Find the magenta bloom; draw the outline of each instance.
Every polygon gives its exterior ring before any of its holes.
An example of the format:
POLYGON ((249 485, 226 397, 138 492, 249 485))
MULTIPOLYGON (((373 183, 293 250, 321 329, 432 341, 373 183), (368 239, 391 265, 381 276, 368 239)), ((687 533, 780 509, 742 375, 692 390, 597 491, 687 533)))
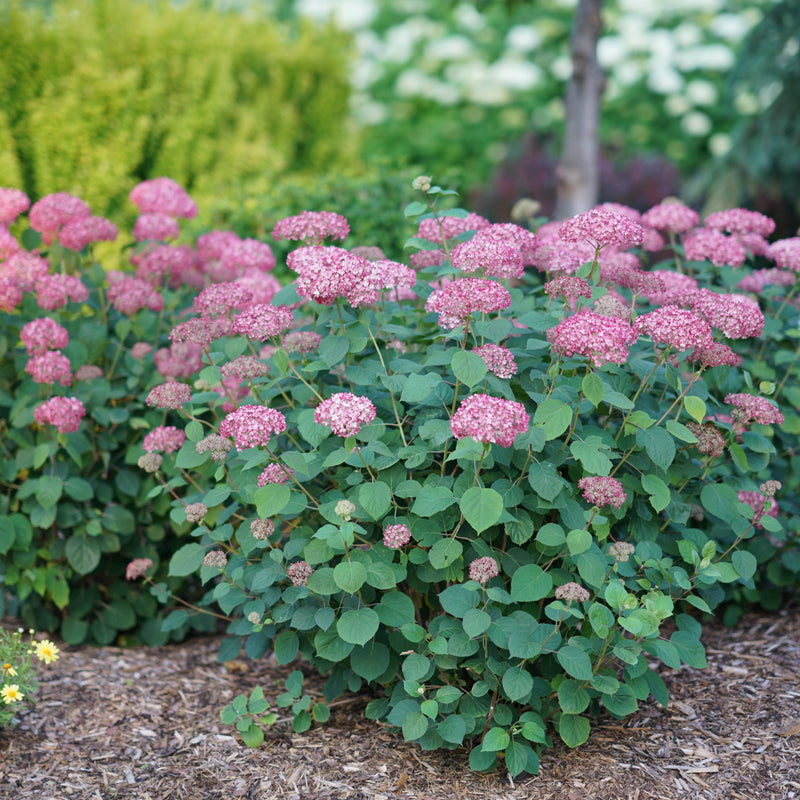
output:
POLYGON ((179 184, 167 177, 159 177, 154 179, 142 182, 133 188, 129 194, 129 198, 133 204, 137 206, 141 214, 150 213, 162 213, 174 218, 194 218, 197 213, 197 207, 188 194, 179 184))
POLYGON ((257 486, 262 487, 271 484, 285 484, 290 480, 295 473, 290 467, 280 463, 274 463, 267 465, 257 479, 257 486))
POLYGON ((180 409, 184 403, 191 401, 191 390, 188 385, 174 381, 170 381, 153 388, 149 393, 146 399, 146 405, 167 409, 180 409))
POLYGON ((620 481, 612 477, 599 477, 592 476, 579 479, 578 487, 582 492, 582 496, 586 501, 594 506, 601 507, 608 505, 618 509, 623 505, 627 498, 620 481))
POLYGON ((202 235, 197 238, 197 249, 200 256, 203 260, 210 261, 216 261, 220 260, 224 252, 233 245, 241 241, 240 237, 234 231, 220 231, 214 230, 202 235))
POLYGON ((637 334, 650 336, 655 344, 662 344, 677 350, 683 350, 711 345, 713 340, 711 328, 703 319, 690 311, 671 305, 667 305, 639 317, 634 322, 633 327, 637 334))
POLYGON ((164 308, 164 298, 150 283, 137 277, 120 273, 108 273, 109 287, 107 291, 107 297, 115 309, 121 313, 130 316, 142 309, 146 309, 157 312, 164 308))
POLYGON ((719 329, 727 338, 747 338, 760 336, 763 330, 765 320, 758 303, 746 295, 718 294, 706 289, 701 289, 684 296, 682 304, 687 306, 697 315, 705 320, 711 327, 719 329))
POLYGON ((60 352, 52 351, 47 351, 40 354, 32 356, 26 364, 25 371, 30 374, 35 382, 49 384, 60 383, 65 386, 72 383, 73 377, 69 359, 60 352))
POLYGON ((400 549, 411 540, 411 531, 405 524, 396 524, 394 525, 388 525, 383 532, 383 545, 390 549, 400 549))
POLYGON ((755 233, 766 238, 774 232, 776 225, 774 220, 758 212, 740 208, 734 208, 719 211, 708 215, 705 221, 705 227, 734 234, 746 235, 751 233, 755 233))
POLYGON ((330 305, 340 297, 345 298, 350 305, 356 307, 377 302, 378 296, 378 281, 372 262, 354 255, 342 248, 334 247, 311 246, 299 248, 291 252, 287 258, 287 265, 298 273, 296 284, 298 295, 315 301, 321 304, 330 305))
POLYGON ((593 312, 583 312, 569 317, 546 331, 546 338, 550 342, 552 351, 566 357, 581 356, 588 357, 595 366, 600 366, 608 362, 622 364, 627 360, 629 345, 636 341, 637 334, 628 322, 618 317, 602 316, 593 312))
POLYGON ((20 246, 17 240, 4 226, 0 225, 0 261, 2 261, 13 256, 20 250, 20 246))
POLYGON ((555 234, 552 233, 546 236, 540 234, 539 245, 536 249, 533 259, 533 264, 539 271, 552 273, 573 274, 583 265, 593 260, 596 250, 586 241, 567 242, 561 239, 555 234))
POLYGON ((342 392, 322 401, 315 410, 314 418, 316 423, 329 427, 335 435, 345 437, 354 436, 364 426, 372 422, 376 416, 376 408, 368 398, 357 396, 346 392, 342 392))
POLYGON ((766 256, 775 261, 778 267, 784 270, 789 270, 793 272, 800 272, 800 237, 793 237, 779 240, 778 240, 769 245, 766 256))
POLYGON ((463 399, 451 420, 451 431, 456 439, 468 437, 482 443, 496 443, 504 447, 511 447, 517 434, 527 431, 530 418, 522 403, 494 397, 484 394, 475 394, 463 399))
POLYGON ((474 238, 493 239, 513 247, 519 252, 523 265, 532 265, 535 252, 538 245, 538 237, 533 233, 513 223, 495 223, 481 228, 476 234, 474 238))
POLYGON ((496 344, 489 343, 480 347, 474 348, 473 352, 481 357, 489 371, 493 374, 502 379, 508 379, 518 372, 518 368, 513 355, 507 348, 496 344))
MULTIPOLYGON (((793 285, 798 277, 793 273, 782 269, 772 268, 757 270, 740 280, 736 288, 742 291, 759 294, 768 286, 779 286, 784 287, 793 285)), ((800 247, 798 247, 798 269, 800 269, 800 247)))
POLYGON ((238 240, 230 244, 223 250, 220 260, 220 267, 223 272, 232 276, 229 280, 253 270, 261 272, 267 272, 273 269, 277 263, 274 255, 269 245, 255 239, 248 238, 243 240, 238 240))
POLYGON ((303 560, 295 562, 288 566, 287 571, 287 575, 294 586, 306 586, 310 577, 314 570, 308 562, 303 560))
POLYGON ((349 235, 350 229, 346 218, 333 212, 323 211, 304 211, 297 215, 281 219, 276 224, 272 232, 273 237, 277 240, 287 239, 293 241, 302 241, 308 244, 320 244, 326 239, 332 239, 343 240, 349 235))
POLYGON ((189 245, 179 245, 161 244, 131 258, 132 262, 137 265, 136 276, 155 286, 160 286, 167 282, 174 289, 187 285, 198 288, 204 284, 204 279, 198 270, 199 262, 197 253, 189 245))
POLYGON ((179 238, 180 230, 178 222, 171 216, 162 212, 152 212, 139 215, 135 223, 132 232, 133 239, 138 242, 149 240, 162 242, 179 238))
POLYGON ((699 283, 693 278, 684 274, 667 270, 654 270, 650 274, 660 279, 664 289, 643 292, 653 305, 679 304, 679 298, 686 293, 696 291, 699 283))
POLYGON ((234 311, 240 311, 252 305, 252 294, 249 290, 237 283, 228 282, 213 284, 205 289, 194 299, 192 307, 195 312, 205 316, 222 316, 234 311))
POLYGON ((699 222, 699 216, 697 212, 681 203, 675 202, 673 203, 664 203, 657 205, 645 212, 642 216, 642 224, 656 229, 670 231, 674 233, 683 233, 697 226, 699 222))
POLYGON ((704 367, 729 366, 738 366, 742 363, 743 359, 738 355, 728 346, 722 343, 714 342, 710 342, 712 343, 696 347, 686 359, 690 362, 698 362, 704 367))
POLYGON ((220 369, 223 378, 235 378, 240 382, 267 375, 269 371, 269 366, 257 357, 249 355, 242 355, 222 365, 220 369))
POLYGON ((63 306, 69 301, 82 303, 88 299, 88 289, 76 276, 59 274, 50 274, 38 279, 35 286, 37 303, 44 310, 51 311, 63 306))
MULTIPOLYGON (((403 264, 386 259, 377 259, 372 261, 373 271, 376 286, 382 290, 406 290, 402 295, 414 295, 408 291, 416 285, 417 275, 413 269, 403 264)), ((393 299, 396 295, 390 294, 393 299)))
POLYGON ((694 231, 687 235, 684 241, 684 249, 687 260, 694 261, 710 260, 713 265, 718 267, 728 265, 735 267, 741 266, 746 257, 745 247, 734 237, 728 236, 716 230, 702 228, 694 231))
POLYGON ((145 436, 143 444, 143 448, 147 453, 160 452, 172 453, 178 451, 186 440, 185 432, 173 426, 158 426, 145 436))
POLYGON ((282 332, 290 328, 293 323, 293 314, 290 308, 283 306, 274 306, 267 304, 257 304, 250 307, 238 314, 233 321, 233 331, 247 336, 252 339, 262 342, 270 338, 279 336, 282 332))
POLYGON ((0 311, 9 312, 21 303, 23 294, 15 278, 4 274, 0 274, 0 311))
POLYGON ((438 324, 445 329, 453 329, 467 324, 471 316, 480 312, 490 313, 510 307, 511 301, 510 293, 500 284, 493 280, 478 278, 465 278, 455 280, 436 290, 428 298, 425 307, 426 311, 439 313, 438 324))
POLYGON ((419 270, 431 267, 439 267, 447 260, 443 250, 435 249, 437 250, 421 250, 414 252, 409 255, 409 262, 412 267, 419 270))
POLYGON ((642 226, 628 216, 609 210, 592 209, 567 220, 560 226, 559 233, 560 237, 566 241, 587 241, 597 249, 608 247, 614 247, 622 249, 641 244, 644 238, 644 231, 642 226))
POLYGON ((29 220, 32 228, 41 233, 45 244, 52 244, 61 228, 73 220, 91 216, 90 207, 83 201, 67 193, 62 192, 47 195, 33 205, 29 215, 29 220))
POLYGON ((18 216, 29 208, 30 204, 30 200, 26 194, 20 190, 13 188, 0 188, 0 226, 10 226, 18 216))
POLYGON ((784 416, 773 402, 763 397, 742 393, 733 393, 725 396, 724 401, 734 406, 736 410, 733 412, 733 416, 741 425, 745 425, 752 421, 766 425, 784 423, 784 416))
POLYGON ((524 273, 522 258, 518 249, 512 245, 504 242, 499 237, 488 235, 484 236, 480 231, 472 239, 459 245, 452 250, 451 255, 453 266, 465 273, 479 273, 484 277, 496 277, 501 279, 520 278, 524 273))
POLYGON ((49 317, 33 319, 24 325, 20 333, 20 338, 30 355, 38 355, 50 350, 60 350, 67 346, 69 339, 68 331, 49 317))
POLYGON ((468 231, 478 231, 489 226, 490 222, 478 214, 470 213, 464 218, 452 216, 440 216, 438 220, 433 218, 428 218, 420 221, 418 231, 418 237, 437 244, 443 244, 443 239, 448 240, 468 231))
POLYGON ((486 556, 477 559, 471 562, 469 568, 469 579, 484 585, 499 574, 499 566, 494 558, 486 556))
POLYGON ((3 266, 3 275, 14 277, 21 291, 32 291, 37 281, 49 274, 49 266, 45 259, 23 250, 19 250, 4 261, 3 266))
POLYGON ((188 342, 173 342, 169 348, 162 348, 156 351, 153 358, 160 375, 170 380, 175 380, 191 377, 203 367, 202 354, 202 349, 199 344, 188 342))
POLYGON ((59 241, 62 246, 73 251, 81 251, 90 244, 102 241, 113 241, 117 238, 118 230, 116 226, 105 218, 97 216, 89 216, 73 220, 64 225, 58 235, 59 241))
POLYGON ((220 433, 223 437, 232 438, 238 450, 269 444, 271 433, 279 434, 286 430, 286 420, 283 414, 276 410, 264 406, 248 405, 243 406, 227 415, 222 421, 220 428, 220 433))
POLYGON ((87 411, 79 399, 72 397, 54 397, 35 408, 34 418, 40 425, 51 424, 61 433, 70 433, 78 430, 80 423, 87 411))

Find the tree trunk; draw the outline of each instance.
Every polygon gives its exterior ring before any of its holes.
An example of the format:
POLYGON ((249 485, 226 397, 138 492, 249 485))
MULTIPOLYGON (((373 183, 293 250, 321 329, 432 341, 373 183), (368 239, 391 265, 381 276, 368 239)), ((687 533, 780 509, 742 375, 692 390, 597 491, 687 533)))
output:
POLYGON ((597 44, 601 31, 601 8, 604 0, 579 0, 571 36, 571 53, 573 69, 565 100, 565 136, 562 157, 556 171, 557 183, 556 219, 564 219, 583 212, 597 204, 598 194, 598 129, 600 109, 600 97, 603 89, 604 77, 597 60, 597 44))

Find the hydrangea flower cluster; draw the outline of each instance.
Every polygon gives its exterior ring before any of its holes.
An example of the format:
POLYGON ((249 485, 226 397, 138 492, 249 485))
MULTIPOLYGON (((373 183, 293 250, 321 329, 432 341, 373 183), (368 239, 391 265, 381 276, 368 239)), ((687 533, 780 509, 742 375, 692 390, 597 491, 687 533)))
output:
POLYGON ((451 330, 467 324, 471 316, 479 312, 489 313, 508 308, 512 302, 509 292, 496 281, 479 278, 463 278, 448 283, 443 287, 434 291, 426 300, 425 311, 439 313, 438 324, 443 328, 451 330))
POLYGON ((11 234, 2 226, 0 226, 0 262, 14 255, 20 250, 20 246, 16 238, 11 234))
POLYGON ((496 560, 489 556, 476 559, 470 563, 468 574, 470 579, 483 585, 499 574, 499 567, 496 560))
POLYGON ((556 588, 554 594, 556 599, 569 602, 587 602, 591 596, 589 590, 574 582, 568 582, 556 588))
POLYGON ((264 406, 246 405, 226 415, 220 425, 220 434, 224 437, 232 438, 238 451, 252 447, 268 445, 272 433, 278 434, 286 431, 286 419, 281 412, 264 406))
POLYGON ((334 247, 311 246, 299 248, 290 253, 287 258, 287 265, 298 273, 296 287, 298 295, 325 305, 331 305, 340 297, 345 298, 349 304, 355 307, 376 302, 378 298, 378 283, 372 263, 349 252, 342 248, 334 247))
POLYGON ((311 331, 293 331, 284 335, 281 341, 281 345, 287 352, 305 354, 315 351, 319 346, 322 339, 321 335, 311 331))
POLYGON ((6 312, 10 312, 20 304, 22 300, 22 291, 14 278, 0 274, 0 311, 6 312))
POLYGON ((763 425, 780 424, 784 423, 784 416, 773 402, 766 398, 744 393, 732 393, 725 396, 724 401, 734 406, 733 417, 742 425, 746 425, 752 421, 763 425))
POLYGON ((81 420, 86 414, 86 410, 82 402, 74 397, 53 397, 37 407, 34 412, 34 418, 40 425, 49 424, 54 426, 59 433, 70 433, 78 430, 81 420))
POLYGON ((451 420, 451 431, 456 439, 468 437, 483 443, 496 443, 503 447, 511 447, 517 434, 527 432, 530 418, 523 404, 483 394, 475 394, 463 399, 451 420))
POLYGON ((257 479, 257 486, 262 487, 271 484, 284 484, 291 480, 295 472, 289 467, 280 463, 273 463, 266 466, 257 479))
POLYGON ((149 283, 137 277, 120 273, 108 273, 109 286, 107 292, 107 297, 117 311, 128 316, 132 316, 142 309, 158 312, 164 308, 164 300, 162 295, 149 283))
POLYGON ((314 418, 316 423, 329 427, 334 435, 345 437, 354 436, 363 426, 372 422, 376 415, 376 408, 368 398, 357 396, 351 393, 344 392, 335 394, 331 397, 324 400, 315 409, 314 418))
POLYGON ((173 426, 158 426, 145 436, 143 443, 143 448, 147 453, 160 452, 173 453, 181 448, 186 438, 184 431, 173 426))
POLYGON ((84 364, 79 367, 75 374, 75 381, 90 381, 100 379, 104 374, 102 368, 96 365, 90 364, 84 364))
POLYGON ((255 540, 265 540, 275 532, 275 525, 273 519, 260 519, 252 520, 250 527, 251 534, 255 540))
POLYGON ((294 586, 306 586, 310 577, 314 571, 313 567, 305 559, 291 564, 287 567, 287 575, 294 586))
POLYGON ((211 434, 197 442, 195 446, 195 452, 199 454, 203 454, 207 453, 215 463, 221 463, 225 461, 229 452, 233 447, 233 443, 228 439, 217 434, 211 434))
POLYGON ((545 293, 553 297, 563 297, 568 300, 580 297, 592 298, 592 290, 590 284, 583 279, 575 276, 567 275, 561 275, 545 283, 544 288, 545 293))
POLYGON ((184 509, 186 521, 193 523, 199 523, 203 521, 208 511, 208 509, 206 505, 200 502, 187 504, 184 509))
POLYGON ((49 350, 59 350, 65 348, 69 341, 69 332, 50 317, 45 317, 32 320, 24 325, 20 332, 20 338, 30 355, 39 355, 49 350))
POLYGON ((49 267, 47 261, 43 258, 22 249, 9 256, 3 263, 0 278, 4 275, 13 278, 20 289, 25 292, 34 290, 37 281, 49 274, 49 267))
POLYGON ((691 421, 686 423, 687 428, 692 432, 697 439, 695 447, 699 453, 715 458, 720 456, 724 452, 725 440, 721 431, 711 422, 705 422, 701 424, 691 421))
POLYGON ((176 410, 191 399, 191 390, 188 385, 174 381, 170 381, 155 387, 149 392, 145 402, 149 406, 154 406, 159 408, 176 410))
POLYGON ((66 305, 68 301, 83 303, 88 299, 88 290, 79 278, 75 276, 62 274, 49 274, 37 280, 35 286, 37 304, 44 310, 51 311, 66 305))
POLYGON ((18 189, 12 188, 0 188, 0 226, 10 226, 18 216, 30 207, 30 200, 24 192, 18 189))
POLYGON ((248 289, 234 282, 225 282, 212 284, 201 292, 193 301, 192 309, 199 314, 209 317, 223 316, 235 311, 241 311, 252 305, 253 295, 248 289))
POLYGON ((142 182, 132 189, 129 195, 129 199, 139 210, 141 214, 150 213, 161 213, 171 217, 191 219, 197 215, 197 206, 185 190, 172 179, 165 177, 159 177, 154 179, 142 182))
POLYGON ((118 227, 106 219, 98 216, 89 216, 76 219, 69 222, 62 227, 58 235, 59 243, 65 248, 79 252, 89 245, 101 241, 114 241, 118 235, 118 227))
POLYGON ((203 564, 206 566, 216 568, 223 571, 227 565, 228 559, 226 554, 221 550, 212 550, 207 553, 203 560, 203 564))
POLYGON ((621 482, 615 478, 608 476, 590 476, 579 479, 578 486, 584 499, 593 506, 601 507, 609 505, 618 510, 627 501, 627 495, 623 489, 621 482))
POLYGON ((478 231, 489 226, 489 221, 480 215, 473 213, 468 213, 465 218, 445 214, 436 219, 432 217, 421 220, 419 224, 417 236, 428 241, 441 245, 444 241, 448 241, 468 231, 478 231))
POLYGON ((623 249, 641 244, 644 238, 644 231, 641 225, 626 215, 607 209, 592 209, 565 221, 558 230, 562 240, 575 242, 582 241, 588 242, 597 250, 609 247, 623 249))
POLYGON ((149 569, 155 564, 150 558, 135 558, 126 566, 126 580, 135 580, 145 575, 148 569, 149 569))
POLYGON ((616 562, 627 562, 632 554, 635 552, 635 546, 629 542, 622 541, 620 542, 615 542, 609 546, 609 554, 614 558, 616 562))
POLYGON ((763 529, 762 520, 767 515, 777 519, 779 510, 778 503, 771 497, 766 497, 759 492, 751 491, 739 491, 737 494, 739 502, 749 505, 753 508, 753 526, 757 529, 763 529))
POLYGON ((742 358, 738 355, 728 346, 722 343, 716 342, 696 347, 686 359, 690 362, 698 362, 704 367, 733 366, 739 366, 742 362, 742 358))
POLYGON ((31 208, 29 215, 29 221, 32 228, 42 234, 43 241, 48 245, 53 243, 62 227, 73 220, 91 216, 91 209, 84 201, 70 194, 62 192, 47 195, 35 203, 31 208))
POLYGON ((691 230, 699 224, 699 216, 697 212, 679 202, 664 202, 653 207, 643 214, 641 220, 643 224, 652 228, 668 231, 678 234, 691 230))
POLYGON ((787 270, 795 273, 800 272, 800 237, 789 238, 778 240, 769 245, 766 255, 773 260, 780 269, 787 270))
POLYGON ((26 365, 25 370, 35 382, 49 384, 60 383, 65 386, 72 384, 73 376, 69 359, 60 352, 52 351, 46 351, 30 358, 26 365))
POLYGON ((281 219, 275 225, 272 232, 273 237, 277 240, 301 241, 308 244, 315 245, 321 244, 325 239, 343 240, 350 234, 350 227, 345 217, 333 212, 323 211, 304 211, 300 214, 281 219))
POLYGON ((231 320, 226 317, 207 317, 203 316, 189 319, 177 325, 171 330, 169 337, 172 341, 183 342, 192 342, 205 348, 214 341, 230 333, 232 326, 231 320))
POLYGON ((136 265, 136 277, 146 281, 157 288, 168 282, 171 288, 176 289, 184 285, 200 288, 204 285, 205 279, 200 273, 197 253, 189 245, 179 245, 163 244, 156 247, 146 249, 143 253, 131 257, 131 261, 136 265))
POLYGON ((279 336, 282 332, 289 329, 293 323, 293 315, 291 309, 285 306, 274 306, 267 304, 257 304, 251 306, 234 317, 232 331, 247 336, 251 339, 262 342, 270 338, 279 336))
POLYGON ((250 355, 245 355, 237 357, 233 360, 222 365, 220 371, 223 378, 235 378, 240 381, 244 381, 257 377, 264 377, 269 371, 269 366, 258 358, 250 355))
POLYGON ((411 540, 411 531, 405 524, 395 524, 389 525, 384 529, 383 536, 383 542, 384 546, 390 549, 400 549, 411 540))
POLYGON ((583 356, 589 359, 594 366, 601 366, 606 363, 624 364, 628 357, 628 346, 636 340, 637 334, 628 322, 618 317, 602 316, 593 312, 584 312, 569 317, 546 331, 546 337, 554 352, 566 357, 583 356))
POLYGON ((487 369, 493 374, 502 379, 508 379, 518 372, 518 368, 513 355, 510 350, 500 345, 489 343, 473 349, 474 354, 479 355, 486 365, 487 369))
POLYGON ((705 227, 712 229, 730 233, 744 235, 754 233, 766 238, 774 232, 776 224, 773 219, 758 212, 741 208, 733 208, 715 212, 707 216, 705 220, 705 227))
POLYGON ((144 453, 137 461, 137 465, 147 473, 155 473, 161 468, 164 459, 159 453, 144 453))
POLYGON ((682 303, 707 322, 710 326, 719 330, 728 338, 748 338, 761 336, 765 320, 758 303, 751 298, 744 295, 726 294, 719 294, 706 289, 700 289, 684 296, 682 303))
POLYGON ((156 241, 165 242, 179 237, 180 233, 179 223, 172 217, 162 212, 143 213, 138 217, 132 230, 132 236, 136 242, 149 241, 156 241))
MULTIPOLYGON (((798 277, 791 272, 777 268, 756 270, 739 281, 736 288, 742 291, 760 294, 768 286, 777 286, 786 287, 794 285, 798 277)), ((800 269, 800 247, 798 247, 798 258, 797 265, 799 271, 800 269)))
POLYGON ((491 235, 484 236, 478 232, 472 239, 459 245, 452 250, 451 257, 453 266, 465 273, 481 273, 483 277, 496 277, 502 279, 520 278, 524 273, 522 258, 518 249, 512 245, 507 244, 501 239, 491 235))
POLYGON ((710 345, 713 341, 711 326, 700 317, 688 310, 679 308, 673 305, 667 305, 640 316, 634 322, 633 327, 637 334, 650 336, 655 344, 662 344, 669 348, 673 348, 681 351, 710 345))
POLYGON ((165 378, 175 380, 186 378, 190 378, 203 367, 202 348, 198 344, 190 342, 173 342, 169 348, 162 348, 155 352, 154 359, 157 371, 165 378))
POLYGON ((727 265, 738 267, 742 265, 746 257, 746 248, 734 237, 728 236, 717 230, 699 228, 687 235, 684 240, 684 249, 687 260, 696 261, 710 260, 713 265, 719 267, 727 265))
POLYGON ((568 242, 560 239, 556 232, 546 236, 539 232, 539 245, 536 249, 532 264, 540 271, 550 273, 569 275, 574 274, 583 265, 592 261, 595 255, 595 251, 591 244, 585 241, 568 242))

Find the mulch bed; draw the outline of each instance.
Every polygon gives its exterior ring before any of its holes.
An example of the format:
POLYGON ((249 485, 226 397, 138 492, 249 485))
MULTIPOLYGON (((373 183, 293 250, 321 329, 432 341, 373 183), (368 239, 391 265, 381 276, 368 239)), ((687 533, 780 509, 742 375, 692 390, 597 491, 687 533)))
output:
MULTIPOLYGON (((333 706, 330 722, 297 736, 287 722, 273 726, 259 749, 247 749, 219 719, 219 709, 239 693, 260 684, 272 700, 283 690, 282 681, 291 669, 305 665, 279 666, 272 660, 216 663, 217 638, 203 638, 161 648, 63 648, 61 660, 44 671, 38 706, 21 714, 19 726, 0 731, 0 799, 5 800, 158 800, 272 799, 383 800, 426 798, 433 800, 556 800, 791 800, 800 797, 800 614, 794 606, 775 615, 747 615, 733 632, 714 623, 703 634, 710 667, 661 671, 672 695, 668 710, 650 701, 623 722, 607 716, 594 721, 590 740, 576 751, 560 746, 543 754, 540 774, 511 780, 503 769, 487 776, 469 772, 465 751, 428 753, 403 742, 402 736, 363 718, 364 697, 349 696, 333 706)), ((318 688, 322 683, 309 673, 307 684, 318 688)))

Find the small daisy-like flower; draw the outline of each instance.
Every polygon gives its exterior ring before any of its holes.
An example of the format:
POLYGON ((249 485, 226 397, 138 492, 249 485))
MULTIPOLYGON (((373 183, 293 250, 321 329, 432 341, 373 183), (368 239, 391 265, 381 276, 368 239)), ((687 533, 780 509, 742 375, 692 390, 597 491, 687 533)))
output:
POLYGON ((290 467, 280 463, 273 463, 266 466, 257 479, 257 486, 262 487, 271 484, 284 484, 290 481, 295 473, 290 467))
POLYGON ((185 517, 188 522, 195 523, 203 522, 202 521, 209 510, 206 505, 200 502, 187 504, 184 509, 185 517))
POLYGON ((725 396, 724 401, 734 406, 735 410, 733 416, 742 426, 754 421, 766 425, 784 423, 784 416, 776 405, 766 398, 744 393, 733 393, 725 396))
POLYGON ((35 643, 35 655, 40 661, 48 665, 58 660, 60 650, 55 644, 48 640, 43 640, 35 643))
POLYGON ((475 394, 463 399, 451 420, 451 431, 456 439, 468 437, 483 443, 496 443, 504 447, 511 447, 517 434, 527 431, 530 417, 521 403, 494 397, 484 394, 475 394))
POLYGON ((345 522, 349 521, 356 510, 356 506, 350 501, 345 499, 337 502, 333 512, 345 522))
POLYGON ((13 677, 17 676, 18 673, 11 663, 5 662, 0 669, 4 676, 13 677))
POLYGON ((2 696, 4 703, 9 704, 21 701, 25 695, 20 690, 18 684, 9 684, 0 689, 0 696, 2 696))
POLYGON ((204 558, 203 563, 205 566, 214 567, 223 570, 227 565, 227 556, 222 550, 213 550, 208 552, 204 558))
POLYGON ((191 389, 187 384, 171 381, 155 387, 150 391, 146 399, 146 405, 169 409, 178 409, 191 400, 191 389))
POLYGON ((274 409, 258 405, 243 406, 227 415, 222 421, 220 428, 220 434, 225 437, 232 438, 238 450, 259 446, 265 446, 269 443, 271 434, 279 434, 286 430, 286 419, 282 413, 274 409))
POLYGON ((287 239, 293 241, 300 241, 310 244, 320 244, 326 239, 344 240, 350 233, 349 225, 345 217, 333 212, 323 211, 304 211, 297 215, 281 219, 275 225, 272 232, 273 237, 277 240, 287 239))
POLYGON ((258 540, 264 540, 274 533, 275 529, 274 521, 271 519, 257 519, 252 521, 250 527, 251 535, 258 540))
POLYGON ((372 422, 376 415, 376 408, 368 398, 358 396, 344 391, 322 401, 315 410, 314 417, 316 423, 329 427, 335 435, 345 437, 354 436, 364 426, 372 422))
POLYGON ((625 503, 627 496, 619 480, 609 476, 591 476, 579 479, 578 487, 582 492, 582 496, 586 501, 594 506, 601 507, 608 505, 618 509, 625 503))
POLYGON ((411 531, 406 525, 400 524, 386 526, 383 535, 383 545, 390 549, 400 549, 411 540, 411 531))
POLYGON ((228 454, 233 447, 233 443, 228 439, 217 434, 212 434, 195 443, 195 451, 199 454, 208 453, 213 462, 220 463, 224 462, 228 454))
POLYGON ((593 312, 586 312, 570 316, 546 332, 546 338, 550 342, 553 352, 569 357, 578 355, 589 358, 596 367, 609 362, 621 364, 627 360, 629 345, 636 341, 637 334, 628 322, 620 318, 600 315, 593 312))
POLYGON ((568 603, 573 601, 578 602, 585 602, 589 600, 591 596, 588 590, 574 582, 569 582, 556 588, 554 593, 557 600, 566 600, 568 603))
POLYGON ((287 575, 294 586, 306 586, 310 577, 314 570, 308 562, 302 560, 291 564, 287 567, 287 575))
POLYGON ((143 444, 144 450, 149 453, 158 452, 172 453, 180 449, 186 439, 185 432, 173 426, 158 426, 145 436, 143 444))
POLYGON ((518 372, 518 368, 516 362, 512 353, 506 348, 500 345, 490 343, 473 349, 473 352, 481 357, 489 371, 501 379, 508 379, 518 372))
POLYGON ((609 548, 609 554, 618 562, 627 562, 629 558, 635 551, 635 546, 628 542, 623 541, 613 543, 609 548))
POLYGON ((499 574, 499 567, 496 560, 492 557, 486 556, 477 559, 471 562, 469 568, 469 579, 484 585, 499 574))
POLYGON ((144 453, 137 461, 137 465, 147 473, 155 473, 160 469, 163 463, 163 457, 158 453, 144 453))

